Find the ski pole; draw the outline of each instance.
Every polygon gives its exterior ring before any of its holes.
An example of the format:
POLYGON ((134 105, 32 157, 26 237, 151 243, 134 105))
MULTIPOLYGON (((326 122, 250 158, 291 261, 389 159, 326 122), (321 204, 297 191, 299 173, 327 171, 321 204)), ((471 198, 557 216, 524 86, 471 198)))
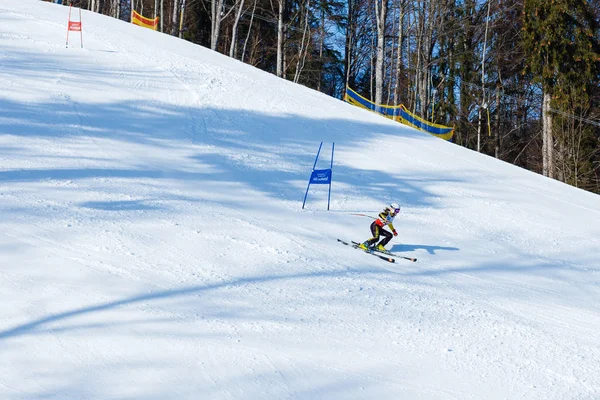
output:
POLYGON ((351 213, 351 215, 360 216, 368 217, 372 219, 379 219, 365 214, 355 213, 351 213))

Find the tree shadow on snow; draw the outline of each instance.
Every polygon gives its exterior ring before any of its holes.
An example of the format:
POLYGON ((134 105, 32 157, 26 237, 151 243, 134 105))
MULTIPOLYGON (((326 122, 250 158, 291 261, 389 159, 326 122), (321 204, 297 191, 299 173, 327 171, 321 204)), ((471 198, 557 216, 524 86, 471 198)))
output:
MULTIPOLYGON (((68 321, 77 317, 111 310, 131 305, 195 295, 226 288, 280 281, 308 278, 314 278, 318 279, 344 277, 353 274, 366 274, 377 275, 390 274, 390 271, 371 269, 345 269, 341 270, 292 274, 237 278, 218 283, 185 287, 171 290, 166 290, 133 296, 119 300, 74 309, 49 315, 0 331, 0 341, 11 338, 32 334, 59 332, 84 329, 86 325, 56 326, 55 324, 68 321)), ((99 327, 96 323, 87 325, 93 327, 99 327)))
MULTIPOLYGON (((3 169, 0 173, 0 181, 32 182, 55 179, 80 180, 87 178, 143 178, 192 180, 200 182, 210 179, 226 182, 239 182, 274 199, 301 203, 319 143, 325 142, 317 168, 329 166, 330 142, 336 142, 336 149, 360 149, 367 140, 387 142, 392 138, 422 142, 427 147, 435 138, 383 119, 377 124, 372 117, 361 120, 354 114, 367 112, 343 103, 330 103, 332 99, 316 94, 339 112, 340 117, 312 118, 297 114, 273 113, 212 107, 207 99, 204 106, 191 104, 177 105, 156 100, 127 100, 98 102, 76 99, 68 93, 77 93, 75 86, 82 85, 91 91, 89 98, 95 98, 112 89, 138 91, 142 82, 146 91, 163 90, 167 79, 155 70, 127 70, 109 69, 105 66, 83 65, 48 55, 11 51, 11 56, 3 67, 4 75, 21 77, 25 74, 34 92, 37 82, 47 88, 50 99, 38 102, 22 102, 0 97, 0 133, 35 140, 43 139, 51 141, 55 147, 67 146, 63 155, 38 153, 33 156, 25 141, 14 140, 15 145, 0 148, 0 158, 28 161, 32 157, 44 159, 49 166, 58 158, 64 168, 3 169), (167 163, 136 159, 137 155, 154 152, 165 154, 187 154, 167 163), (121 163, 125 160, 130 165, 127 169, 120 165, 114 169, 97 167, 103 163, 121 163), (137 150, 128 153, 121 148, 137 150)), ((336 157, 334 164, 334 197, 344 186, 353 197, 369 197, 384 204, 392 198, 408 206, 434 206, 441 198, 427 189, 437 182, 462 184, 466 181, 452 173, 442 161, 422 174, 377 171, 369 166, 351 168, 336 157)), ((308 106, 291 98, 289 106, 301 109, 308 106)), ((199 98, 203 94, 201 85, 195 89, 199 98)), ((402 156, 402 148, 398 147, 398 156, 402 156)), ((376 164, 386 160, 374 160, 376 164)))
MULTIPOLYGON (((77 110, 70 109, 68 104, 22 104, 0 99, 0 115, 10 115, 12 120, 0 118, 0 133, 34 140, 47 139, 59 146, 64 142, 73 146, 71 150, 65 149, 65 157, 41 153, 34 156, 51 166, 55 158, 65 167, 59 168, 17 168, 0 170, 0 182, 34 182, 54 180, 76 180, 81 191, 86 189, 80 182, 85 179, 120 178, 135 180, 142 178, 161 180, 168 179, 202 182, 207 180, 243 184, 276 200, 294 201, 300 206, 320 141, 336 143, 336 147, 359 148, 366 132, 376 130, 382 139, 388 136, 415 138, 405 128, 372 124, 333 118, 326 121, 291 115, 273 115, 246 112, 234 118, 235 110, 204 109, 189 108, 185 110, 167 105, 129 102, 106 104, 77 104, 77 110), (128 148, 140 146, 141 152, 166 154, 188 152, 185 148, 198 149, 168 164, 155 164, 147 159, 137 160, 134 153, 122 152, 120 142, 128 148), (102 158, 95 159, 79 149, 88 146, 92 153, 103 152, 102 158), (107 148, 105 144, 94 141, 109 140, 115 144, 107 148), (118 162, 116 168, 98 166, 112 163, 118 162)), ((343 187, 358 197, 369 197, 384 203, 393 198, 407 206, 435 206, 440 198, 427 190, 438 182, 463 184, 464 180, 441 168, 438 172, 424 172, 421 176, 399 172, 392 173, 334 163, 333 200, 343 187)), ((31 149, 7 146, 0 148, 0 158, 29 161, 31 149)), ((321 201, 326 189, 312 186, 309 200, 321 201)))

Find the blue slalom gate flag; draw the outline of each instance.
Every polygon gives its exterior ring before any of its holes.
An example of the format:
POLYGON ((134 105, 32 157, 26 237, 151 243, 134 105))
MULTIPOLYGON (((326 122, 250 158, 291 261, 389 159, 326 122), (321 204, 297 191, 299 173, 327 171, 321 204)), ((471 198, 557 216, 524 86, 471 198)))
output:
POLYGON ((331 161, 330 168, 326 169, 315 169, 320 153, 322 146, 323 142, 321 142, 315 160, 306 191, 303 202, 302 208, 304 209, 309 189, 311 184, 325 184, 329 185, 328 198, 327 206, 327 210, 329 210, 330 206, 331 189, 334 149, 335 143, 332 143, 331 161))
POLYGON ((331 183, 332 171, 331 169, 323 169, 321 170, 313 170, 310 179, 310 183, 313 184, 329 184, 331 183))

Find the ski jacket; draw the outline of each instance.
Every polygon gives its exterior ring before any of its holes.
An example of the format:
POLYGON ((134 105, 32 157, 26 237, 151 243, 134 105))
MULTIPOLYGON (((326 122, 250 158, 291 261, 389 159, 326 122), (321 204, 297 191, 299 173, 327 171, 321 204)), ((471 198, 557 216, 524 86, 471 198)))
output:
POLYGON ((375 222, 377 225, 383 228, 387 225, 393 232, 395 229, 393 225, 393 221, 395 217, 395 216, 390 215, 392 214, 387 210, 385 210, 380 213, 379 212, 378 218, 375 222))

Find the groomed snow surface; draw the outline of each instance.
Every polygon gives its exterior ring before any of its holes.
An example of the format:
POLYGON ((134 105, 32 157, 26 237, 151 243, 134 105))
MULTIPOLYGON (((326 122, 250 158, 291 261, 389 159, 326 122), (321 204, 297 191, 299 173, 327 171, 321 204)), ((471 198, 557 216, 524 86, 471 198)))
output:
POLYGON ((599 399, 600 389, 600 197, 560 183, 421 133, 187 42, 97 14, 83 11, 83 50, 74 31, 65 47, 68 8, 35 0, 0 0, 0 337, 0 399, 599 399), (388 247, 394 252, 419 259, 415 264, 399 258, 395 265, 337 243, 336 238, 367 240, 370 220, 351 213, 377 214, 390 200, 401 203, 402 211, 395 224, 399 234, 388 247), (300 207, 320 141, 324 142, 317 168, 328 168, 332 141, 335 145, 331 209, 327 211, 327 186, 312 186, 305 210, 300 207))

